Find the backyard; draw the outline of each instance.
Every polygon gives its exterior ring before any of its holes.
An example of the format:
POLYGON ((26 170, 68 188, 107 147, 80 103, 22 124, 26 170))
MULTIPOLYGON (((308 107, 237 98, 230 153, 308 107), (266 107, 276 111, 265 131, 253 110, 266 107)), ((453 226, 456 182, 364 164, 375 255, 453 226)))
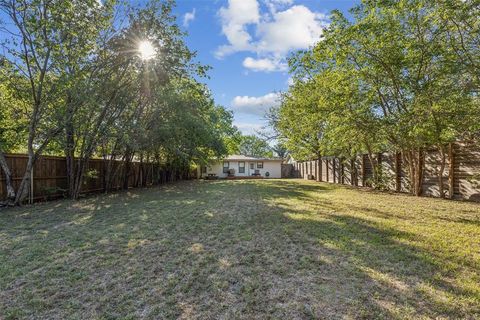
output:
POLYGON ((362 318, 421 319, 430 318, 475 319, 480 317, 480 204, 381 193, 301 180, 247 180, 241 181, 188 181, 146 189, 139 189, 83 199, 78 202, 67 200, 0 211, 0 319, 33 318, 63 319, 67 318, 124 319, 267 319, 353 319, 362 318))

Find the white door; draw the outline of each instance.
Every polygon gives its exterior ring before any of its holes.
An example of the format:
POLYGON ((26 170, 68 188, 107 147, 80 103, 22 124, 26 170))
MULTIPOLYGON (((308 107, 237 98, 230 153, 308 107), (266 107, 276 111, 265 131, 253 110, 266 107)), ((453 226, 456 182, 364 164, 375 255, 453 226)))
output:
POLYGON ((250 176, 254 174, 255 172, 255 162, 250 162, 249 164, 248 171, 248 175, 250 176))

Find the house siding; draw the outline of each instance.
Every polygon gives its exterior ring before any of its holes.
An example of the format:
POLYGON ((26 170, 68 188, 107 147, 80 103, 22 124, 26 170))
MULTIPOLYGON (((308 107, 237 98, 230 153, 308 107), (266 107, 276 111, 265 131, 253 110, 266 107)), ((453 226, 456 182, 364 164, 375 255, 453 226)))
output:
MULTIPOLYGON (((259 170, 260 175, 266 178, 266 172, 270 173, 268 178, 281 178, 281 161, 263 160, 254 161, 250 160, 229 160, 229 168, 235 170, 235 176, 242 177, 252 176, 255 170, 259 170), (239 173, 239 162, 245 162, 245 173, 239 173), (257 168, 257 162, 263 162, 263 168, 257 168), (250 163, 255 163, 255 169, 250 169, 250 163)), ((229 175, 227 173, 223 173, 223 161, 219 161, 211 164, 207 167, 207 172, 202 174, 202 178, 210 174, 215 174, 221 178, 225 178, 229 175)))

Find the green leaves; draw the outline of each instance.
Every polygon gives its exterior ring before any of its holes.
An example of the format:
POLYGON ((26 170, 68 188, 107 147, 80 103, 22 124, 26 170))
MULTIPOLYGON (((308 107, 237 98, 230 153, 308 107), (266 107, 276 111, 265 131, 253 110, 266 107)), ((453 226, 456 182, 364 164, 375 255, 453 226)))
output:
MULTIPOLYGON (((203 163, 213 157, 221 157, 236 147, 239 131, 232 125, 233 115, 222 107, 215 104, 207 87, 195 79, 206 77, 209 68, 194 60, 196 54, 187 47, 184 40, 185 34, 176 24, 176 18, 172 11, 175 2, 171 0, 151 0, 138 6, 112 0, 71 0, 59 1, 25 0, 20 1, 0 0, 0 13, 8 20, 14 40, 2 40, 0 79, 0 151, 28 150, 31 160, 45 152, 59 155, 64 153, 73 165, 67 169, 70 193, 74 198, 83 179, 89 158, 101 156, 105 159, 150 159, 182 169, 188 168, 192 162, 203 163), (139 47, 146 40, 156 53, 143 60, 139 47)), ((112 176, 118 173, 113 169, 112 176)))
POLYGON ((239 144, 239 153, 242 155, 254 157, 273 157, 273 151, 265 140, 258 137, 254 135, 245 135, 241 136, 239 144))
POLYGON ((445 1, 404 0, 400 1, 364 1, 352 10, 353 19, 349 21, 339 12, 333 12, 331 16, 332 21, 323 38, 314 48, 293 55, 289 61, 294 84, 285 95, 275 126, 296 159, 314 158, 318 153, 347 156, 358 153, 433 147, 467 136, 478 136, 478 127, 475 123, 480 114, 478 94, 479 46, 480 42, 478 18, 480 7, 472 1, 457 2, 445 1))

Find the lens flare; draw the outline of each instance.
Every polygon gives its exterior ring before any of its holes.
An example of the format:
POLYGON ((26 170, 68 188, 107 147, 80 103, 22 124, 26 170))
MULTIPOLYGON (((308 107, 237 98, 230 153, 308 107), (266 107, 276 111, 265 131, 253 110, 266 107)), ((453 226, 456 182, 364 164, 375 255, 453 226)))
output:
POLYGON ((156 54, 156 51, 154 47, 150 41, 146 40, 139 42, 138 50, 140 55, 140 58, 143 60, 149 60, 153 58, 156 54))

